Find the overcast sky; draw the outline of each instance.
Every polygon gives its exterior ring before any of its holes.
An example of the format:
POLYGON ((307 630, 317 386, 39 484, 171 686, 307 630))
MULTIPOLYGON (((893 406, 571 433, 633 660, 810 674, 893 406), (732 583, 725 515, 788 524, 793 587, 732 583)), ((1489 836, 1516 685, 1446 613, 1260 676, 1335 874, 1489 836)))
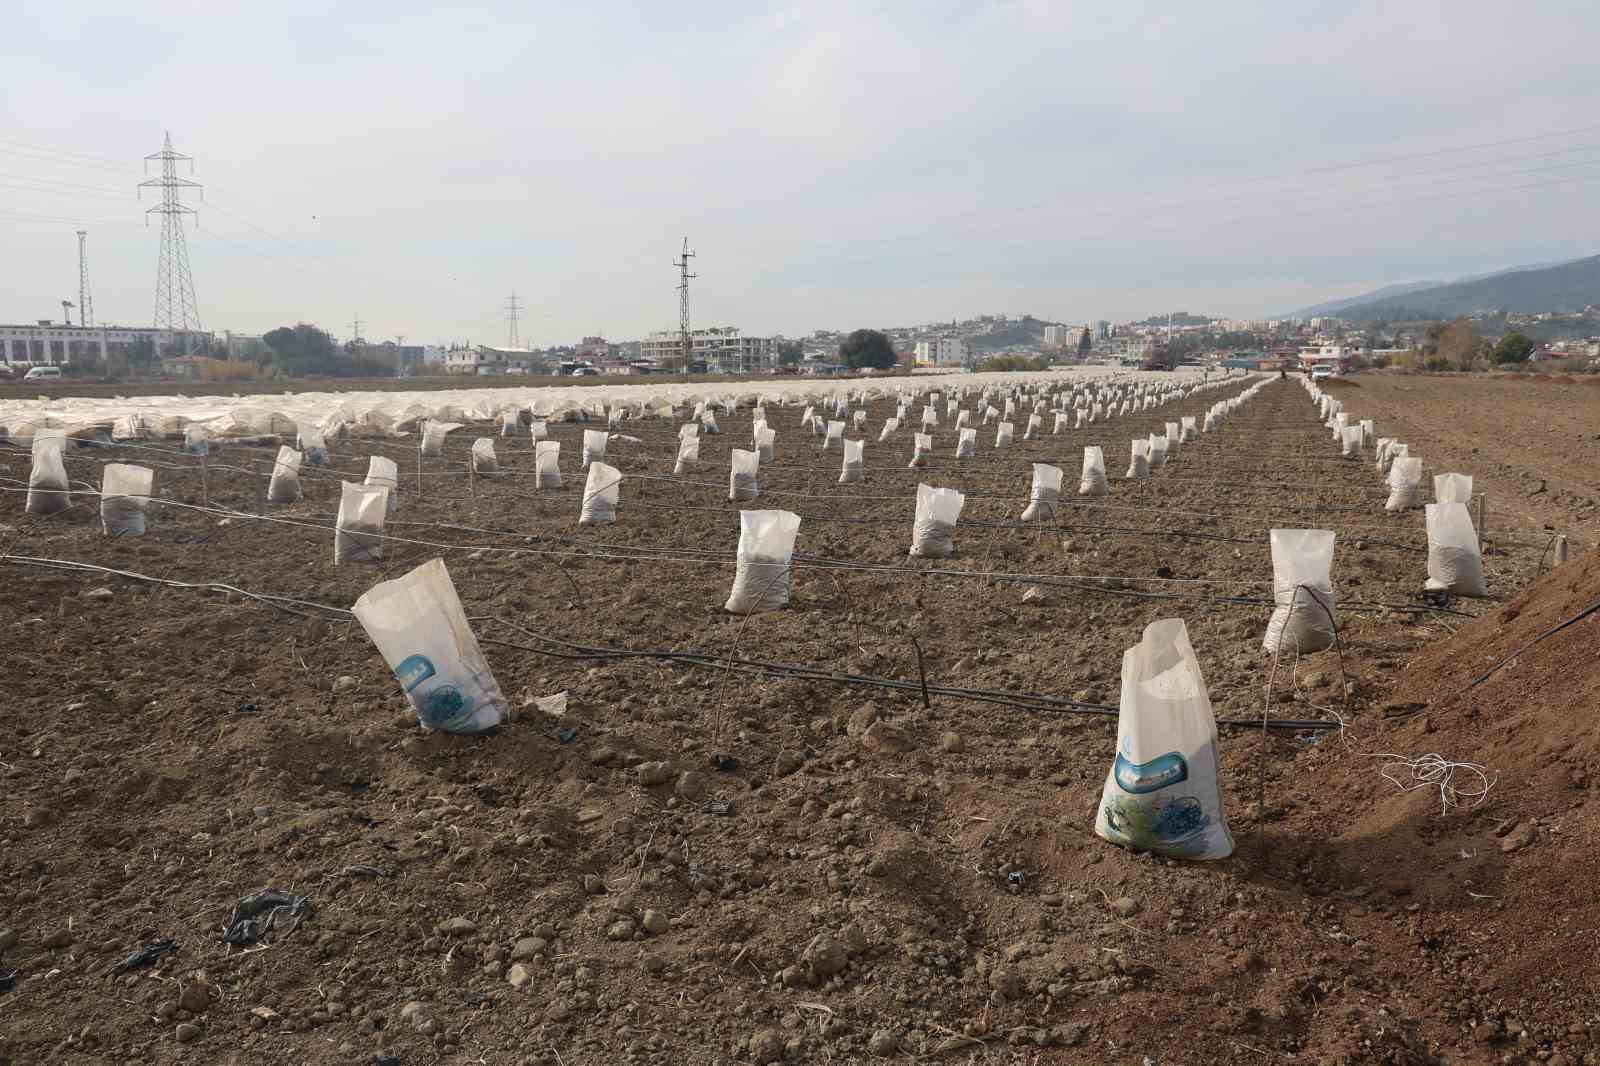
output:
POLYGON ((696 252, 695 323, 791 334, 1006 312, 1072 322, 1182 310, 1253 318, 1380 286, 1600 253, 1599 7, 1592 0, 1212 3, 1056 2, 552 2, 417 4, 386 0, 102 4, 11 0, 0 48, 0 322, 53 317, 78 293, 75 228, 88 228, 95 309, 101 322, 151 322, 159 232, 133 190, 167 129, 206 190, 187 240, 204 327, 254 332, 305 319, 346 337, 358 312, 370 338, 504 343, 504 298, 515 289, 526 305, 521 337, 543 347, 598 332, 622 340, 677 324, 674 257, 685 234, 696 252))

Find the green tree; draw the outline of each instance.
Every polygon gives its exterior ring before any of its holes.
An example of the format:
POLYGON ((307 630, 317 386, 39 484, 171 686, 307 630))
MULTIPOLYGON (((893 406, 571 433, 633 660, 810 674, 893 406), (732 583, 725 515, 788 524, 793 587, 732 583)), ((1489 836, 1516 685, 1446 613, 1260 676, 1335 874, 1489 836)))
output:
POLYGON ((292 327, 280 327, 263 335, 263 342, 272 350, 277 364, 292 375, 320 374, 338 374, 344 369, 337 345, 326 332, 310 324, 302 322, 292 327))
POLYGON ((885 334, 879 331, 867 329, 858 329, 849 334, 841 344, 839 350, 841 361, 853 369, 869 368, 878 369, 888 369, 897 366, 898 360, 891 343, 885 334))
POLYGON ((802 360, 804 346, 798 341, 780 343, 777 349, 777 361, 779 365, 788 366, 798 365, 802 360))
POLYGON ((1513 331, 1504 335, 1495 346, 1492 353, 1495 364, 1519 364, 1527 361, 1535 347, 1534 342, 1521 332, 1513 331))
POLYGON ((139 335, 133 342, 127 356, 127 362, 131 368, 142 370, 150 368, 156 361, 157 356, 156 347, 152 338, 147 335, 139 335))

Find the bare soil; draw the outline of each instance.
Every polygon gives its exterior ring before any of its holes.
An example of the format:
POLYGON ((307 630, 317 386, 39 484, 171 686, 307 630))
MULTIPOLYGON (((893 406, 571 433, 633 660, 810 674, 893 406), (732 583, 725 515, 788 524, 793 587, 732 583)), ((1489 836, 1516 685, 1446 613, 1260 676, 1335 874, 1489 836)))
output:
MULTIPOLYGON (((0 1000, 0 1063, 844 1063, 874 1061, 1081 1063, 1600 1062, 1594 985, 1593 740, 1594 662, 1571 636, 1498 676, 1472 714, 1452 695, 1469 662, 1487 658, 1532 627, 1596 590, 1593 562, 1570 564, 1515 601, 1547 560, 1548 538, 1516 529, 1493 535, 1485 562, 1495 600, 1418 612, 1426 548, 1420 512, 1388 517, 1372 463, 1343 462, 1298 384, 1278 384, 1147 481, 1115 481, 1108 500, 1068 503, 1054 524, 1018 525, 1035 460, 1062 465, 1072 486, 1084 444, 1103 444, 1115 480, 1131 437, 1207 407, 1217 395, 995 452, 958 464, 946 423, 929 470, 909 471, 910 433, 867 447, 867 481, 837 486, 838 457, 798 430, 799 408, 772 408, 779 452, 756 503, 802 514, 792 605, 745 619, 724 613, 739 525, 727 492, 728 450, 750 440, 750 412, 723 417, 697 478, 670 480, 675 424, 628 423, 606 459, 626 474, 616 526, 578 529, 582 425, 557 425, 568 488, 536 493, 528 439, 496 442, 506 477, 467 477, 468 428, 418 474, 414 441, 335 441, 332 470, 305 469, 302 504, 265 507, 268 449, 220 448, 205 471, 164 443, 159 453, 76 448, 68 471, 92 487, 108 459, 153 464, 162 499, 270 515, 280 523, 160 506, 144 538, 103 538, 92 495, 48 520, 23 515, 26 454, 0 450, 6 589, 0 606, 11 713, 0 719, 0 973, 18 971, 0 1000), (1349 733, 1224 728, 1221 758, 1226 807, 1239 850, 1225 862, 1192 865, 1124 851, 1092 836, 1092 816, 1114 749, 1114 718, 769 675, 591 650, 692 651, 917 682, 919 646, 930 683, 1116 705, 1121 653, 1157 617, 1185 617, 1219 717, 1347 718, 1349 733), (331 612, 24 562, 49 558, 347 608, 361 592, 436 555, 444 557, 515 716, 491 736, 425 733, 360 626, 331 612), (1272 579, 1265 531, 1274 525, 1334 528, 1342 646, 1272 674, 1260 646, 1272 579), (402 501, 382 566, 332 566, 339 478, 359 479, 375 451, 402 461, 402 501), (1401 794, 1364 752, 1436 750, 1500 771, 1487 803, 1442 814, 1438 790, 1401 794), (917 481, 969 492, 952 561, 907 560, 917 481), (221 942, 235 900, 268 887, 311 895, 315 913, 245 949, 221 942), (111 974, 120 959, 164 937, 177 948, 154 964, 111 974), (561 691, 570 709, 557 721, 531 702, 561 691), (642 783, 641 763, 670 763, 665 784, 642 783)), ((1350 410, 1416 442, 1430 465, 1511 483, 1523 466, 1562 468, 1557 419, 1537 404, 1507 406, 1500 435, 1468 445, 1455 384, 1362 379, 1350 410)), ((1533 517, 1581 519, 1576 502, 1533 517)), ((871 440, 892 409, 870 408, 871 440)))

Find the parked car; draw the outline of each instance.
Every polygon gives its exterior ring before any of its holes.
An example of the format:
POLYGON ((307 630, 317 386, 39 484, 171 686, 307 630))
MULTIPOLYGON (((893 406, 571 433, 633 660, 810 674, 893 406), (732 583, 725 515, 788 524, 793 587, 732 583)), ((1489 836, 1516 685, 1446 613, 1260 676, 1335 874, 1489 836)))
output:
POLYGON ((24 377, 24 381, 57 381, 61 379, 61 371, 59 367, 51 366, 36 366, 29 369, 24 377))

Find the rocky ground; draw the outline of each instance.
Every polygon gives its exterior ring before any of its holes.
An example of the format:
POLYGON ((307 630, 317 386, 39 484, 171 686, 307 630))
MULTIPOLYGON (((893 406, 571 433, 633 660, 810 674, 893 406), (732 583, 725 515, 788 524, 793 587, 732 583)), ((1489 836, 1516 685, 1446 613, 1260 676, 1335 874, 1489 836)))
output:
MULTIPOLYGON (((792 605, 745 619, 724 613, 739 525, 726 491, 727 450, 749 441, 749 411, 724 418, 697 477, 669 481, 675 424, 631 423, 607 460, 627 473, 616 526, 577 527, 579 425, 558 425, 569 489, 536 493, 527 439, 498 443, 506 477, 467 478, 468 428, 416 475, 414 442, 336 442, 331 471, 306 470, 306 501, 266 510, 278 523, 163 506, 143 538, 103 538, 93 497, 46 521, 24 516, 20 492, 0 493, 7 582, 0 613, 13 713, 0 720, 0 972, 0 1062, 477 1063, 1375 1063, 1600 1062, 1600 1021, 1589 954, 1596 913, 1592 860, 1592 748, 1569 742, 1554 693, 1509 670, 1500 704, 1460 711, 1458 654, 1482 660, 1586 593, 1575 562, 1522 600, 1510 600, 1549 565, 1549 538, 1507 516, 1485 559, 1495 600, 1418 612, 1426 556, 1420 513, 1388 517, 1372 464, 1342 462, 1301 387, 1274 383, 1247 410, 1156 474, 1038 525, 1018 525, 1033 462, 1057 462, 1074 482, 1083 444, 1103 444, 1116 479, 1133 435, 1210 406, 1215 393, 1112 424, 1045 438, 957 463, 947 425, 929 470, 907 471, 910 435, 868 445, 864 483, 836 485, 839 458, 800 432, 798 408, 773 409, 778 451, 755 504, 802 514, 792 605), (1272 670, 1260 650, 1271 580, 1269 526, 1334 528, 1342 644, 1272 678, 1273 717, 1348 719, 1349 732, 1223 729, 1224 804, 1239 848, 1226 862, 1193 865, 1122 851, 1092 836, 1092 815, 1115 744, 1112 718, 842 683, 847 674, 916 682, 920 649, 929 683, 1116 705, 1121 654, 1156 617, 1185 618, 1220 718, 1260 718, 1272 670), (471 738, 425 733, 360 626, 338 612, 374 583, 439 555, 446 561, 514 715, 496 734, 471 738), (339 476, 358 478, 375 449, 409 470, 383 565, 333 567, 331 544, 339 476), (1498 770, 1487 803, 1442 814, 1438 789, 1401 794, 1366 752, 1436 750, 1498 770), (968 491, 953 561, 906 559, 917 481, 968 491), (300 913, 246 946, 222 942, 238 900, 270 888, 309 899, 300 913), (597 650, 697 653, 819 668, 826 676, 782 676, 597 650), (244 596, 25 562, 54 559, 307 601, 291 611, 244 596), (171 951, 117 973, 131 952, 168 939, 171 951), (1504 733, 1528 701, 1544 717, 1504 733), (565 692, 561 718, 534 701, 565 692)), ((90 485, 108 458, 154 464, 160 498, 259 513, 270 450, 219 449, 205 472, 164 444, 165 454, 75 450, 68 469, 90 485)), ((1400 423, 1434 471, 1499 469, 1466 449, 1453 384, 1367 380, 1341 394, 1354 414, 1400 423)), ((1532 399, 1499 415, 1518 427, 1517 464, 1545 439, 1555 467, 1563 423, 1532 399)), ((1585 511, 1564 498, 1547 505, 1584 551, 1585 511)), ((26 455, 0 451, 0 488, 27 479, 26 455)), ((1593 734, 1589 701, 1568 714, 1593 734)), ((871 405, 871 440, 891 409, 871 405)))

